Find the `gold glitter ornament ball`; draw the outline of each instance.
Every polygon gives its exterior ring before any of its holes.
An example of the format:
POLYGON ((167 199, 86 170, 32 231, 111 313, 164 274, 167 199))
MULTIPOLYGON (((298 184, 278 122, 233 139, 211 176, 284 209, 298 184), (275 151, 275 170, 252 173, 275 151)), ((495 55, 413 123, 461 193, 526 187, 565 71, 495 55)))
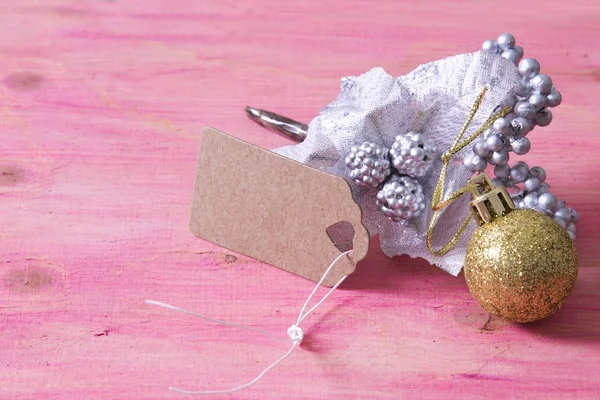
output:
POLYGON ((480 305, 490 313, 511 321, 522 323, 535 321, 551 315, 563 305, 572 291, 577 277, 578 256, 573 242, 565 230, 551 218, 537 211, 526 209, 516 209, 479 227, 472 236, 467 249, 464 268, 465 278, 471 292, 480 305))

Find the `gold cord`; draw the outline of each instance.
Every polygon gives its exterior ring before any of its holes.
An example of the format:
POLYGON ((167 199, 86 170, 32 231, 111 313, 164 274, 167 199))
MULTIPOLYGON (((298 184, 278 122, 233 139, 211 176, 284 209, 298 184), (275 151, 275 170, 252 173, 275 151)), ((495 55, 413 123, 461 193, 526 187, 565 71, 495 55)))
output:
POLYGON ((455 246, 457 242, 464 233, 472 217, 471 213, 462 223, 457 232, 450 241, 439 250, 434 250, 431 242, 433 233, 439 214, 441 210, 472 189, 472 185, 468 184, 450 195, 447 200, 441 200, 443 194, 445 181, 448 168, 452 157, 472 142, 483 132, 487 129, 499 118, 503 117, 513 109, 509 106, 505 107, 500 111, 492 115, 483 125, 467 138, 461 142, 461 140, 480 107, 488 88, 484 88, 473 105, 467 118, 452 145, 442 156, 443 165, 436 188, 432 196, 431 207, 434 212, 429 224, 426 239, 426 243, 430 253, 436 256, 443 256, 455 246))

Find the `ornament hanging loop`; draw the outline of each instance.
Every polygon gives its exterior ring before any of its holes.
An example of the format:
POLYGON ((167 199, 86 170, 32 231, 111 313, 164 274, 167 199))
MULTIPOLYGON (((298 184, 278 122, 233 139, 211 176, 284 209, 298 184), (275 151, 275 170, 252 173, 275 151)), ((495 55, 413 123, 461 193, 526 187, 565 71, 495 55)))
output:
MULTIPOLYGON (((487 119, 485 123, 473 133, 461 142, 462 139, 479 109, 488 89, 484 88, 473 105, 467 118, 450 148, 441 156, 443 164, 435 191, 432 196, 431 207, 434 212, 429 224, 426 238, 426 242, 429 252, 436 256, 443 256, 454 247, 465 231, 473 214, 469 214, 465 219, 454 236, 441 249, 435 250, 432 244, 432 238, 439 215, 441 210, 466 193, 477 191, 475 182, 470 180, 466 185, 453 193, 446 199, 442 200, 447 172, 451 159, 455 155, 471 143, 493 124, 497 119, 501 118, 510 113, 512 108, 507 106, 487 119)), ((484 173, 487 178, 489 181, 489 177, 484 173)))
POLYGON ((480 226, 484 224, 506 215, 515 208, 514 202, 504 187, 496 187, 487 174, 483 173, 469 180, 469 186, 472 187, 471 192, 474 199, 470 202, 472 214, 477 222, 480 226))

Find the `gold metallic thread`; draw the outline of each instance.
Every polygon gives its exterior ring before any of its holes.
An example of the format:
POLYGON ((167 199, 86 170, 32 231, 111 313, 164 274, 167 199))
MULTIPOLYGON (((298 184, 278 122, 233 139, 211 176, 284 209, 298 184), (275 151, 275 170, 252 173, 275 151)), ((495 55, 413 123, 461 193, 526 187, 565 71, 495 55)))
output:
MULTIPOLYGON (((507 213, 479 227, 469 241, 465 258, 464 273, 470 291, 479 304, 490 313, 511 321, 521 323, 535 321, 549 316, 562 306, 572 291, 577 277, 578 256, 573 242, 565 230, 551 218, 537 211, 527 209, 510 211, 510 206, 507 213)), ((434 212, 428 227, 426 239, 427 247, 432 254, 442 256, 452 249, 463 234, 471 218, 471 214, 465 219, 452 239, 440 249, 434 250, 431 241, 440 211, 467 192, 474 191, 475 187, 471 181, 464 187, 451 194, 447 200, 441 200, 448 167, 452 157, 469 144, 498 119, 510 112, 510 107, 506 107, 491 117, 475 132, 462 142, 460 141, 479 108, 485 94, 485 88, 479 96, 450 149, 442 156, 443 166, 431 203, 434 212)))
POLYGON ((426 244, 429 250, 433 255, 442 256, 452 249, 464 233, 470 221, 472 214, 468 215, 459 228, 457 232, 450 241, 438 250, 433 249, 432 240, 433 232, 439 216, 439 211, 449 205, 464 194, 472 190, 472 186, 468 185, 451 194, 447 200, 441 200, 444 189, 444 185, 448 167, 453 156, 473 141, 483 132, 491 126, 497 119, 503 117, 513 109, 507 106, 497 113, 493 115, 478 129, 466 139, 460 142, 466 131, 470 125, 482 102, 488 88, 484 88, 478 97, 461 129, 449 150, 445 152, 442 156, 443 165, 437 185, 432 198, 431 206, 434 211, 428 227, 426 238, 426 244))
POLYGON ((465 258, 464 273, 470 291, 479 304, 490 313, 514 322, 530 322, 544 318, 552 314, 562 306, 570 294, 576 281, 578 257, 573 241, 562 227, 549 217, 537 211, 528 209, 512 211, 505 216, 483 225, 475 231, 468 245, 465 258))

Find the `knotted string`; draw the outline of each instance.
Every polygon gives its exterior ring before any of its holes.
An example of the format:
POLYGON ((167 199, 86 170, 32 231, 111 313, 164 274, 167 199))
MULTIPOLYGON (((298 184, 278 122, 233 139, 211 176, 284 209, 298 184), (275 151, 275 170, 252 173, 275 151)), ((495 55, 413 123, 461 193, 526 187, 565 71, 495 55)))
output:
POLYGON ((291 355, 296 348, 300 345, 304 337, 304 331, 299 327, 304 319, 318 308, 348 276, 348 274, 342 276, 334 286, 313 306, 309 310, 305 312, 310 302, 316 293, 319 287, 324 281, 333 268, 341 258, 350 254, 352 249, 341 254, 330 264, 317 284, 306 300, 301 310, 295 323, 290 326, 287 331, 289 339, 282 339, 262 330, 209 317, 187 310, 164 303, 152 300, 146 300, 147 304, 155 305, 200 318, 219 324, 246 330, 261 334, 277 341, 287 342, 292 341, 292 345, 286 353, 267 367, 253 379, 247 383, 230 389, 220 390, 194 391, 187 390, 171 387, 169 389, 176 392, 184 394, 230 394, 254 385, 272 369, 291 355))
POLYGON ((463 141, 460 141, 468 128, 480 107, 488 88, 484 88, 473 105, 467 118, 450 148, 441 157, 443 164, 435 191, 432 196, 431 207, 434 212, 429 224, 426 239, 426 243, 430 253, 436 256, 443 256, 454 247, 465 231, 472 217, 471 213, 467 216, 452 239, 439 250, 434 250, 431 242, 434 230, 441 210, 449 205, 463 195, 473 189, 473 185, 469 182, 463 187, 454 192, 445 200, 441 200, 443 194, 447 171, 452 157, 475 140, 478 136, 491 126, 495 121, 511 112, 512 107, 508 106, 493 115, 478 129, 463 141))

